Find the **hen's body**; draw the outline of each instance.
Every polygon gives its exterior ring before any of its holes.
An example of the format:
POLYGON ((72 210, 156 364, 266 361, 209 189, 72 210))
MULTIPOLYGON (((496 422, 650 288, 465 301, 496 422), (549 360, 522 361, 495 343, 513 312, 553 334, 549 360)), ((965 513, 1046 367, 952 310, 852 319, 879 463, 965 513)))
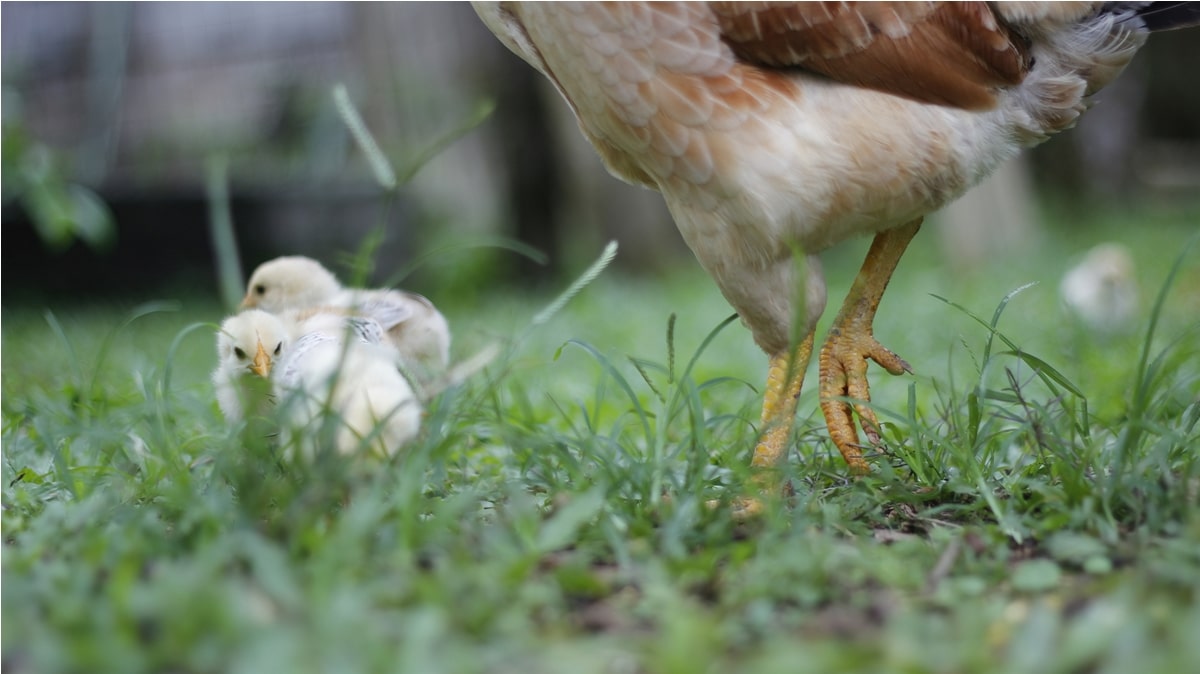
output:
MULTIPOLYGON (((822 3, 637 3, 477 3, 477 12, 507 46, 552 80, 575 112, 581 129, 616 176, 661 191, 685 240, 773 361, 764 424, 788 424, 804 367, 811 350, 811 333, 825 305, 825 286, 816 254, 843 239, 881 232, 831 334, 831 343, 854 333, 849 356, 828 344, 822 352, 822 394, 866 398, 866 384, 856 371, 870 357, 897 374, 908 366, 870 338, 870 321, 890 274, 923 215, 953 200, 1018 151, 1072 125, 1088 103, 1087 97, 1115 78, 1150 32, 1138 3, 822 3), (793 322, 798 289, 803 288, 803 322, 793 322), (773 395, 781 399, 785 409, 770 410, 773 395), (840 380, 840 388, 825 389, 826 380, 840 380), (796 252, 805 254, 807 265, 796 265, 796 252), (791 338, 797 324, 804 341, 791 338)), ((855 464, 853 442, 834 436, 848 461, 855 464)))

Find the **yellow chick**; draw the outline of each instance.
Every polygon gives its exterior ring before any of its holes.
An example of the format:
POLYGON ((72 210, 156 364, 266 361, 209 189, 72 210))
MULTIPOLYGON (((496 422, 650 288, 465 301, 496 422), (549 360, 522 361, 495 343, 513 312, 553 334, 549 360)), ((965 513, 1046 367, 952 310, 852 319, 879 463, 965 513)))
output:
POLYGON ((339 420, 333 443, 340 454, 354 454, 365 446, 373 453, 390 456, 414 438, 419 431, 422 408, 411 386, 398 367, 400 355, 384 336, 383 329, 375 320, 326 311, 288 312, 277 315, 253 308, 225 320, 218 335, 218 366, 212 377, 220 409, 230 422, 242 421, 249 409, 261 416, 274 404, 280 405, 285 452, 294 456, 296 447, 306 456, 314 455, 318 426, 327 409, 339 420))
POLYGON ((257 414, 264 413, 269 394, 268 380, 273 360, 279 358, 291 338, 291 332, 281 319, 264 311, 252 310, 229 317, 223 322, 217 335, 218 364, 212 377, 219 407, 228 421, 235 423, 243 419, 248 409, 257 414))
POLYGON ((382 327, 372 319, 329 312, 315 312, 296 319, 292 331, 294 339, 284 351, 272 373, 275 393, 283 409, 285 420, 285 447, 309 456, 315 453, 314 439, 325 409, 330 410, 341 419, 333 440, 340 454, 356 453, 366 445, 372 453, 389 457, 414 438, 420 429, 422 407, 412 387, 399 369, 400 353, 385 339, 382 327))
POLYGON ((415 293, 386 289, 346 289, 332 273, 315 260, 301 256, 285 256, 263 263, 252 274, 242 304, 242 308, 258 308, 275 314, 291 310, 338 309, 350 314, 374 319, 385 331, 388 339, 418 378, 427 382, 437 373, 445 370, 449 362, 450 332, 446 319, 428 299, 415 293))

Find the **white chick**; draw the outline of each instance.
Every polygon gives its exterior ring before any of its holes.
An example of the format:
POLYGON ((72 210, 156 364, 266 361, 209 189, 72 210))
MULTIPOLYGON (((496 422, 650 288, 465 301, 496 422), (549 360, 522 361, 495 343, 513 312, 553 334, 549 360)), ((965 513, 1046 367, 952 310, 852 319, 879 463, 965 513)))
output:
POLYGON ((1086 326, 1099 333, 1110 335, 1129 331, 1135 323, 1139 309, 1139 290, 1136 278, 1134 261, 1127 248, 1117 243, 1105 243, 1092 248, 1080 263, 1066 272, 1060 284, 1060 295, 1064 303, 1086 326))
POLYGON ((244 419, 247 409, 257 416, 266 411, 270 387, 268 381, 273 359, 277 359, 290 342, 291 334, 284 322, 274 315, 258 310, 251 310, 229 317, 223 322, 217 335, 218 365, 213 374, 213 382, 219 406, 226 419, 233 423, 244 419))
POLYGON ((407 365, 413 367, 418 378, 425 382, 447 367, 449 362, 450 332, 446 319, 428 299, 414 293, 389 289, 371 290, 344 288, 332 273, 315 260, 301 256, 284 256, 261 264, 251 276, 242 304, 242 308, 259 308, 273 313, 318 308, 338 308, 354 315, 372 318, 381 325, 407 365))
POLYGON ((288 421, 285 425, 285 442, 289 448, 300 447, 311 457, 312 439, 316 437, 323 410, 330 409, 340 420, 334 439, 338 453, 353 454, 365 445, 373 452, 387 456, 393 454, 415 437, 420 427, 422 408, 411 386, 398 368, 399 352, 385 339, 382 327, 375 320, 326 312, 314 312, 297 319, 293 328, 294 341, 284 351, 272 374, 276 393, 288 421))

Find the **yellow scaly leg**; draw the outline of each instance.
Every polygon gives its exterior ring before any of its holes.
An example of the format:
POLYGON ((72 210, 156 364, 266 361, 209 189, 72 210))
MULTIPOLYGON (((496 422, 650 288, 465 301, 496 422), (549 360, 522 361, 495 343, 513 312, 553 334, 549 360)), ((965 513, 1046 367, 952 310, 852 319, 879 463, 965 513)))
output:
MULTIPOLYGON (((819 356, 820 390, 820 403, 831 437, 853 473, 864 474, 870 469, 863 457, 850 405, 839 398, 848 398, 866 403, 870 401, 869 383, 866 376, 867 359, 873 360, 892 374, 911 373, 911 367, 901 358, 874 339, 872 325, 881 297, 905 249, 920 227, 921 218, 902 226, 879 233, 875 238, 863 264, 830 330, 819 356)), ((863 432, 872 445, 880 444, 879 425, 876 416, 867 405, 856 403, 853 408, 858 414, 863 432)))
MULTIPOLYGON (((814 339, 811 333, 790 353, 774 354, 770 359, 761 418, 761 436, 755 448, 751 466, 758 471, 754 479, 763 498, 779 496, 781 485, 778 476, 778 467, 785 455, 803 379, 814 347, 814 339)), ((735 505, 734 512, 737 517, 750 517, 762 512, 762 500, 758 497, 741 498, 735 505)))

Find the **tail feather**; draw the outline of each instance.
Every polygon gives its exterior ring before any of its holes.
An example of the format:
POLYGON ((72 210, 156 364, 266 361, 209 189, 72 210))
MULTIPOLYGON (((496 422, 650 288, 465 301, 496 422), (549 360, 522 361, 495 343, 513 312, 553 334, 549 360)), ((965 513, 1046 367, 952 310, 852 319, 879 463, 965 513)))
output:
POLYGON ((1106 5, 1103 11, 1128 16, 1122 17, 1123 21, 1138 21, 1149 31, 1156 32, 1200 26, 1200 2, 1183 2, 1161 1, 1159 2, 1113 2, 1106 5))
POLYGON ((1139 13, 1149 30, 1154 31, 1161 31, 1200 26, 1200 3, 1192 2, 1154 2, 1139 13))

